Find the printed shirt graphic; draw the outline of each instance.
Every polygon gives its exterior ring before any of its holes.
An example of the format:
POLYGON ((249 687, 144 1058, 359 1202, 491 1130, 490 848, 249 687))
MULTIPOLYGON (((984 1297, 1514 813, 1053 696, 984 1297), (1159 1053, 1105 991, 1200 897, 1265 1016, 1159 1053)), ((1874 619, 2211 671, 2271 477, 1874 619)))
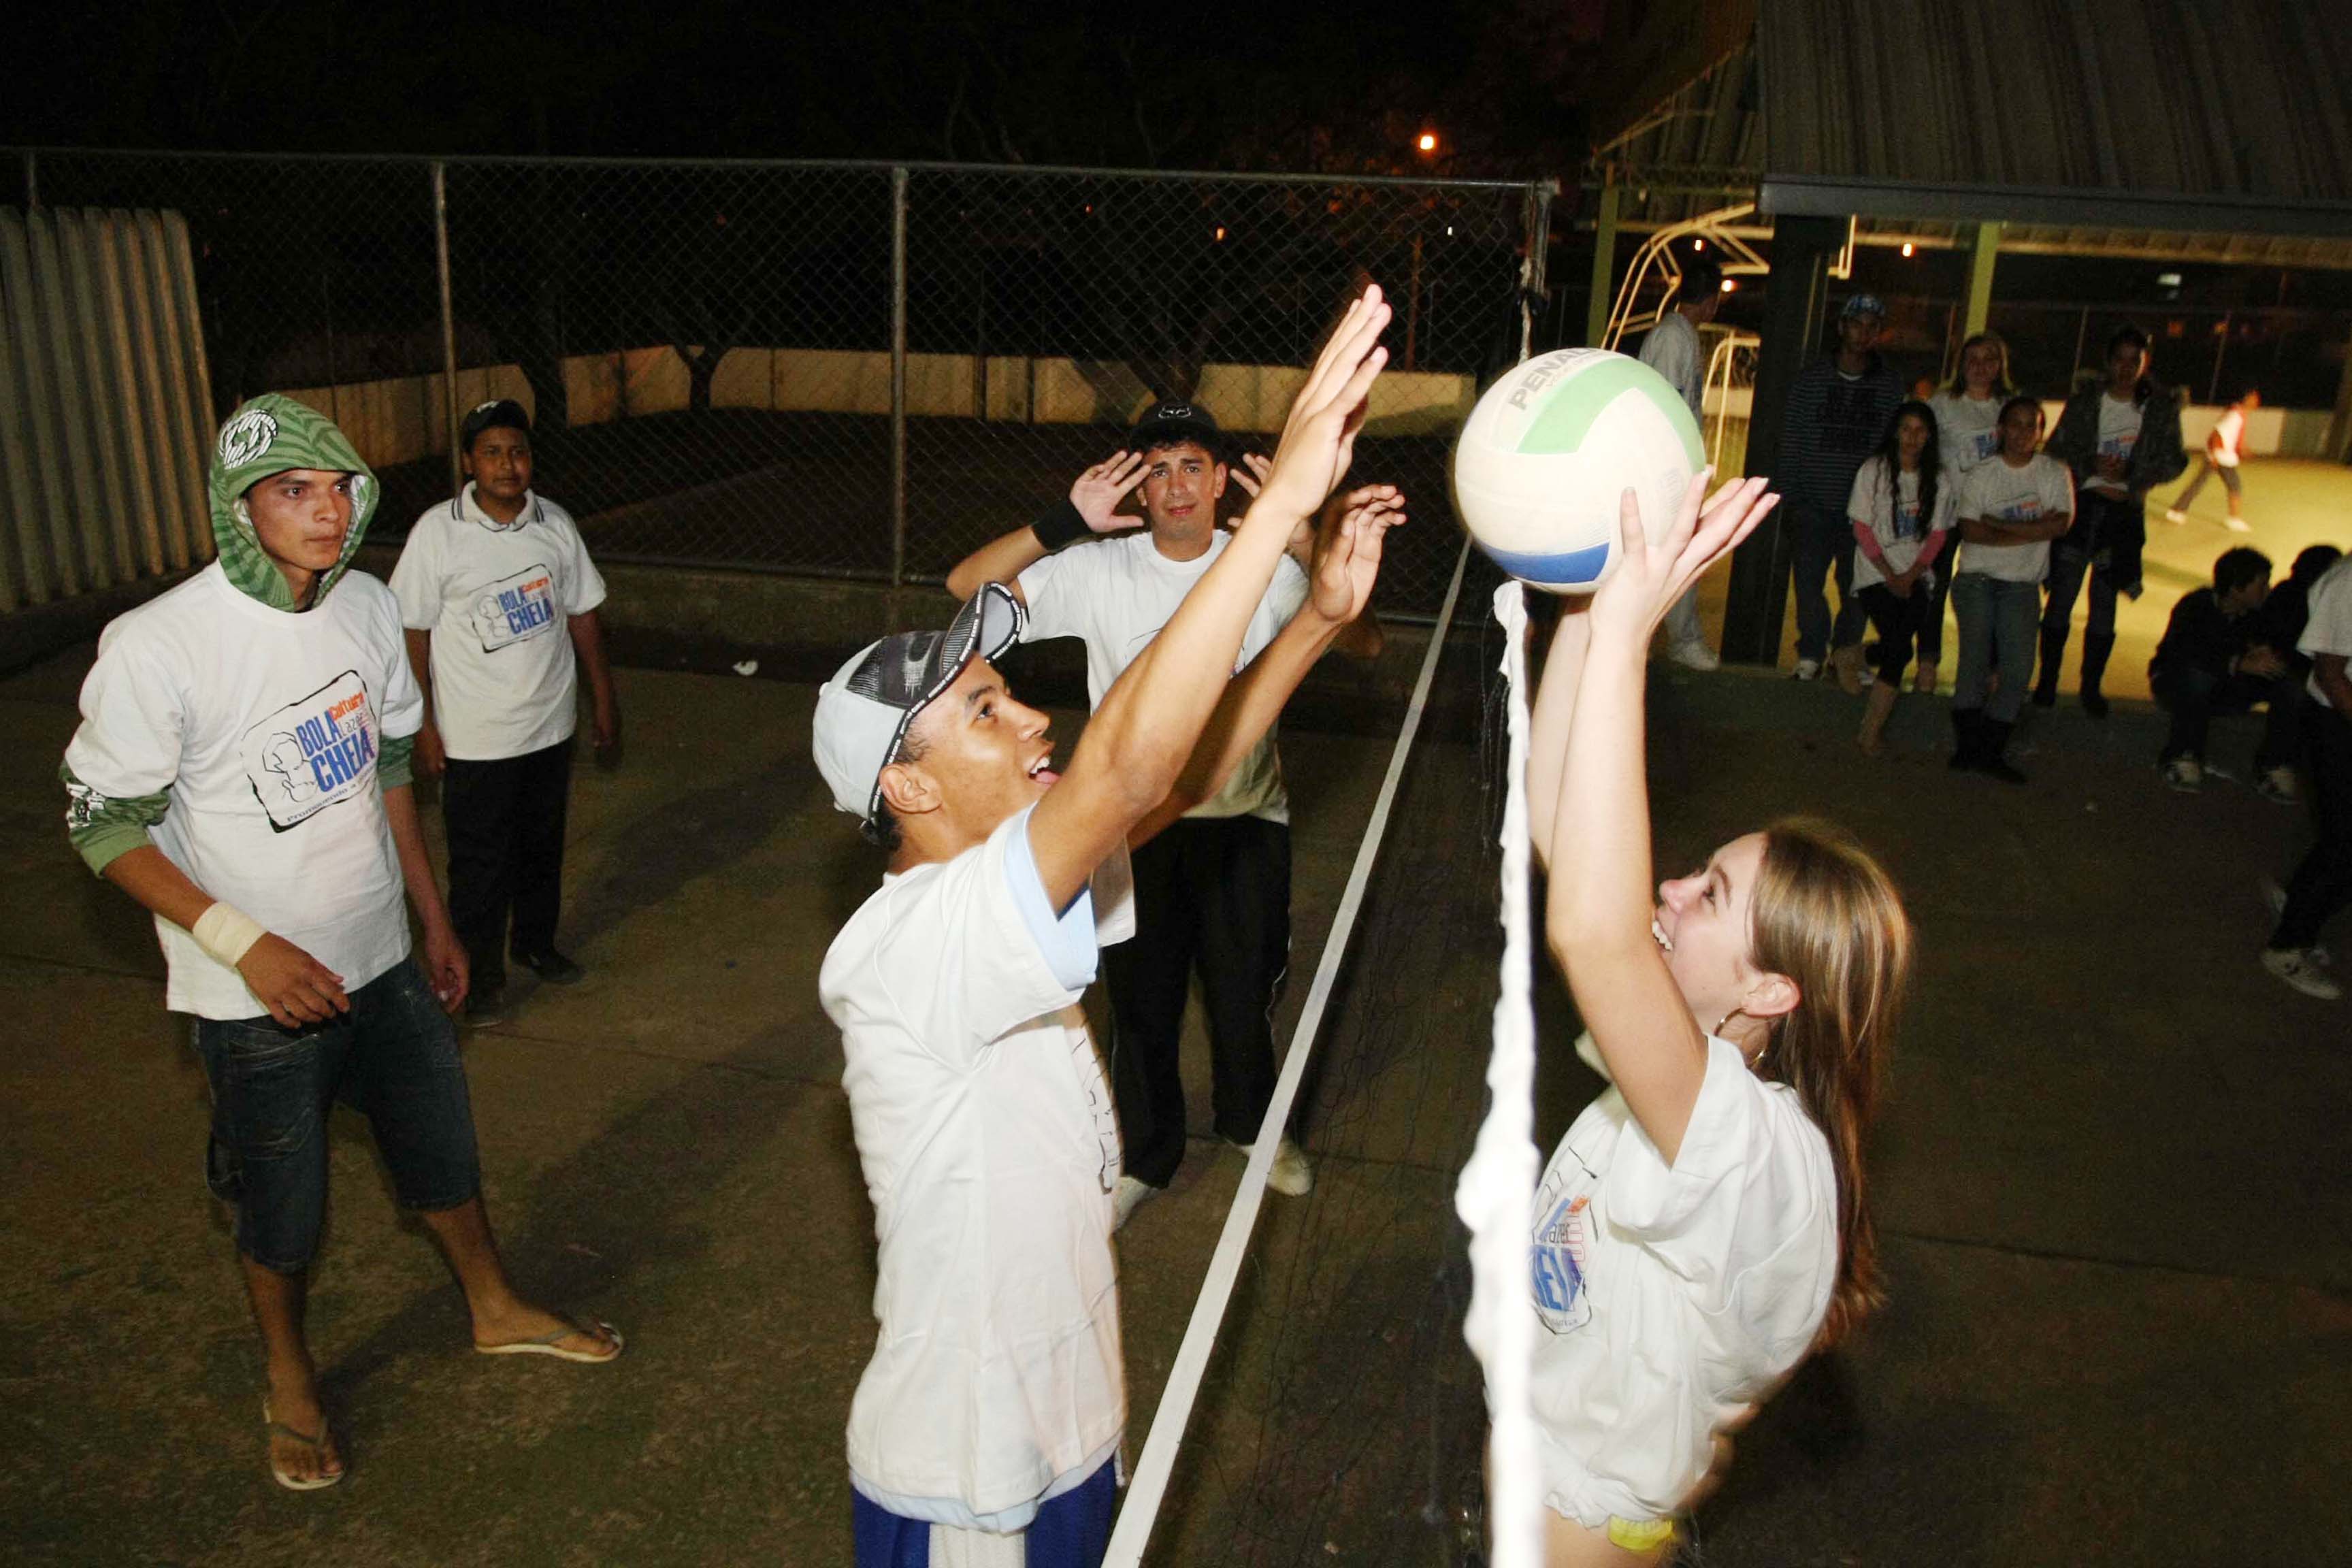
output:
POLYGON ((1996 457, 1999 447, 1998 413, 2004 399, 1997 395, 1979 400, 1946 391, 1937 392, 1928 402, 1937 422, 1944 485, 1956 489, 1958 480, 1983 461, 1996 457))
POLYGON ((1546 1503, 1589 1524, 1668 1515, 1709 1465, 1712 1429, 1806 1354, 1825 1314, 1836 1271, 1836 1195, 1827 1141, 1803 1113, 1792 1090, 1755 1078, 1730 1043, 1709 1037, 1706 1073, 1674 1163, 1668 1166, 1612 1087, 1579 1116, 1549 1160, 1529 1211, 1529 1305, 1538 1317, 1530 1379, 1546 1503))
MULTIPOLYGON (((1147 531, 1082 542, 1032 564, 1018 580, 1030 612, 1022 636, 1024 642, 1076 636, 1086 641, 1090 708, 1098 704, 1116 679, 1152 640, 1230 541, 1230 533, 1219 529, 1204 554, 1192 562, 1173 562, 1159 552, 1147 531)), ((1216 796, 1186 815, 1196 817, 1258 816, 1287 824, 1289 808, 1272 728, 1216 796)), ((1247 625, 1235 669, 1244 667, 1270 644, 1307 599, 1307 579, 1296 562, 1285 555, 1247 625)))
POLYGON ((1025 810, 961 856, 888 877, 836 936, 819 972, 820 999, 841 1035, 853 1132, 877 1220, 876 1348, 854 1394, 848 1426, 848 1464, 862 1490, 941 1503, 978 1519, 1029 1504, 1118 1437, 1126 1416, 1111 1226, 1117 1131, 1107 1079, 1078 1001, 1086 979, 1061 972, 1031 929, 1008 869, 1012 836, 1027 832, 1025 810))
MULTIPOLYGON (((1895 486, 1886 484, 1885 458, 1875 455, 1858 471, 1847 508, 1848 517, 1870 528, 1890 566, 1898 573, 1908 569, 1916 560, 1929 532, 1950 528, 1955 515, 1957 484, 1947 472, 1937 487, 1934 519, 1922 520, 1918 498, 1919 476, 1916 471, 1898 473, 1895 486)), ((1856 591, 1885 581, 1885 575, 1865 552, 1856 551, 1853 581, 1856 591)), ((1943 571, 1941 555, 1935 570, 1943 571)))
POLYGON ((2226 409, 2217 421, 2213 432, 2218 440, 2218 448, 2212 453, 2213 462, 2223 467, 2236 467, 2240 464, 2245 417, 2243 408, 2234 404, 2226 409))
MULTIPOLYGON (((2099 422, 2096 454, 2099 458, 2120 460, 2126 473, 2142 428, 2142 411, 2131 399, 2118 400, 2102 392, 2099 402, 2099 422)), ((2095 477, 2085 480, 2083 487, 2116 499, 2129 499, 2128 482, 2108 480, 2095 477)))
POLYGON ((490 761, 524 755, 569 740, 577 725, 577 671, 568 619, 600 605, 606 590, 568 512, 555 503, 529 493, 516 523, 499 526, 480 510, 470 484, 456 502, 442 502, 418 517, 391 579, 406 628, 433 632, 431 663, 435 721, 449 756, 470 761, 490 761))
MULTIPOLYGON (((402 647, 397 605, 381 582, 352 571, 317 607, 301 615, 274 609, 239 592, 216 561, 179 586, 110 624, 81 693, 82 721, 67 752, 67 763, 96 798, 170 793, 169 810, 150 833, 157 847, 212 898, 230 903, 342 976, 347 990, 376 978, 407 955, 409 937, 403 882, 383 804, 376 763, 384 739, 415 733, 423 706, 402 647)), ((206 955, 184 929, 159 918, 155 924, 169 970, 166 1006, 206 1017, 236 1020, 267 1013, 236 970, 206 955)))
MULTIPOLYGON (((2073 479, 2063 462, 2038 453, 2023 468, 2015 468, 2000 458, 1980 465, 1960 481, 1957 515, 2026 522, 2074 512, 2073 479)), ((2040 583, 2046 578, 2051 542, 2043 540, 2017 544, 1993 545, 1963 543, 1958 571, 2011 582, 2040 583)))
POLYGON ((274 829, 280 832, 292 828, 327 806, 374 791, 379 736, 364 683, 357 670, 346 670, 320 689, 269 714, 247 731, 241 746, 247 777, 274 829))

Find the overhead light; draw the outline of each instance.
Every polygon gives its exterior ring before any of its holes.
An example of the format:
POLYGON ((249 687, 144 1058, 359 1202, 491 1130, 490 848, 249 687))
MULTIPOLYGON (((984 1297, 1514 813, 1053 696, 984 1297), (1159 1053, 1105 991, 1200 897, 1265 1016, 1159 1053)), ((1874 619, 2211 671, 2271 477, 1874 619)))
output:
POLYGON ((1735 291, 1738 286, 1736 279, 1726 278, 1721 280, 1721 292, 1727 294, 1735 291))
POLYGON ((1703 251, 1706 247, 1706 241, 1702 238, 1694 239, 1693 247, 1695 251, 1703 251))
POLYGON ((1217 226, 1214 231, 1214 239, 1221 243, 1226 237, 1227 231, 1224 226, 1217 226))
POLYGON ((1910 242, 1905 242, 1900 248, 1900 254, 1906 258, 1912 258, 1915 253, 1915 245, 1910 242))
POLYGON ((2182 285, 2182 274, 2176 272, 2158 273, 2156 280, 2158 287, 2165 289, 2179 289, 2182 285))
POLYGON ((1437 145, 1437 137, 1433 132, 1423 132, 1418 138, 1417 144, 1420 151, 1425 153, 1435 152, 1437 145))

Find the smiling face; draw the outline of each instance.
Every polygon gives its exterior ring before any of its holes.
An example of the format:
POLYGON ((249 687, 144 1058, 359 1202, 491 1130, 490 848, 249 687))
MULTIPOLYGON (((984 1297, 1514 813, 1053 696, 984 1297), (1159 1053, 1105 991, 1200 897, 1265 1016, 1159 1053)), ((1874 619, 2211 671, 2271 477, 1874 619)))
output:
POLYGON ((1968 395, 1979 399, 1991 396, 2001 374, 2003 356, 2000 347, 1990 342, 1979 342, 1969 348, 1963 356, 1962 372, 1968 395))
POLYGON ((1699 871, 1660 883, 1653 932, 1666 956, 1667 965, 1693 1014, 1704 1027, 1717 1030, 1719 1019, 1745 1006, 1767 977, 1754 964, 1750 902, 1766 851, 1765 836, 1751 833, 1720 847, 1699 871))
POLYGON ((305 599, 314 580, 340 562, 352 518, 356 475, 349 472, 291 468, 258 480, 244 496, 262 550, 285 575, 298 603, 305 599))
POLYGON ((2004 459, 2015 466, 2021 466, 2032 458, 2039 444, 2042 425, 2042 415, 2038 405, 2021 403, 2010 409, 2001 419, 2000 425, 2004 459))
POLYGON ((1190 441, 1157 448, 1146 454, 1147 468, 1139 494, 1154 539, 1164 550, 1184 552, 1186 559, 1206 547, 1215 522, 1217 503, 1226 489, 1227 469, 1203 446, 1190 441))
POLYGON ((1007 818, 1041 798, 1059 778, 1048 766, 1053 752, 1049 716, 1013 699, 1000 673, 985 659, 973 659, 948 689, 924 708, 909 728, 899 759, 882 770, 884 795, 909 844, 919 846, 921 858, 941 858, 983 839, 1007 818))

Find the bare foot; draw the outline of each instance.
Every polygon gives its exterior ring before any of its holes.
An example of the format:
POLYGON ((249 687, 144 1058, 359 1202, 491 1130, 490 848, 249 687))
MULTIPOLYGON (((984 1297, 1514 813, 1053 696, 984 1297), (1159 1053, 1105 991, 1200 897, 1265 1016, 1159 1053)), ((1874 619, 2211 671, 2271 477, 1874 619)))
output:
POLYGON ((345 1470, 318 1394, 314 1374, 306 1368, 272 1374, 264 1406, 269 1467, 279 1484, 293 1489, 314 1489, 341 1479, 345 1470))
POLYGON ((474 1342, 478 1352, 492 1352, 528 1346, 566 1359, 591 1362, 609 1361, 622 1352, 621 1337, 608 1326, 591 1319, 577 1321, 516 1300, 504 1310, 478 1313, 473 1321, 474 1342))

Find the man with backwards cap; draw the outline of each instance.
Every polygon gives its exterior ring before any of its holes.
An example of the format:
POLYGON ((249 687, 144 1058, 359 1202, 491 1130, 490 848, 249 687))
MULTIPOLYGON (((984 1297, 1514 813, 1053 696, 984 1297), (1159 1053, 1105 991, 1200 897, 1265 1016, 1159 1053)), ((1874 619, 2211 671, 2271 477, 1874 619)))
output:
POLYGON ((419 772, 442 778, 441 796, 448 845, 449 907, 472 966, 467 1020, 488 1025, 500 1016, 508 954, 551 984, 574 984, 583 971, 555 946, 576 708, 575 660, 587 673, 593 701, 593 744, 602 753, 617 741, 620 716, 596 614, 606 589, 568 511, 534 492, 530 417, 519 403, 502 398, 475 406, 461 424, 459 451, 469 481, 456 499, 427 510, 415 523, 391 580, 425 712, 415 750, 419 772))
MULTIPOLYGON (((1225 786, 1138 853, 1132 862, 1136 936, 1104 952, 1112 1019, 1111 1077, 1128 1164, 1116 1197, 1118 1220, 1171 1182, 1185 1152, 1187 1122, 1180 1060, 1182 1019, 1193 971, 1201 976, 1212 1055, 1215 1128, 1228 1141, 1246 1147, 1257 1138, 1276 1076, 1270 1013, 1288 961, 1291 862, 1287 795, 1271 732, 1238 765, 1225 786)), ((1089 702, 1098 707, 1118 675, 1141 654, 1228 543, 1216 515, 1229 477, 1254 494, 1266 460, 1253 454, 1228 475, 1216 421, 1198 404, 1164 401, 1146 413, 1124 450, 1080 475, 1066 502, 1033 526, 1018 529, 973 552, 949 576, 950 592, 967 597, 983 582, 1004 582, 1025 610, 1023 641, 1076 636, 1087 645, 1089 702), (1138 489, 1145 529, 1117 508, 1138 489)), ((1239 652, 1244 663, 1270 643, 1306 596, 1308 530, 1302 527, 1253 613, 1239 652)), ((1309 1191, 1312 1170, 1295 1139, 1279 1137, 1268 1184, 1291 1196, 1309 1191)), ((1334 502, 1338 509, 1401 500, 1391 486, 1360 489, 1334 502)), ((1346 651, 1378 653, 1377 627, 1364 640, 1346 651)))
POLYGON ((281 1487, 316 1490, 343 1479, 303 1326, 309 1268, 320 1239, 328 1190, 328 1110, 341 1098, 366 1115, 401 1205, 419 1215, 460 1280, 478 1351, 602 1363, 620 1353, 622 1338, 607 1325, 572 1323, 517 1298, 499 1261, 484 1207, 467 1087, 448 1015, 466 995, 468 967, 429 866, 410 786, 410 751, 423 711, 402 647, 397 605, 383 584, 348 568, 378 498, 378 484, 341 431, 306 405, 273 394, 244 405, 221 427, 208 480, 217 559, 183 584, 108 625, 80 697, 82 720, 64 757, 70 838, 89 866, 152 912, 168 968, 167 1007, 189 1014, 213 1098, 207 1181, 236 1210, 236 1242, 267 1357, 268 1464, 281 1487), (423 968, 412 956, 404 889, 424 931, 423 968))
POLYGON ((1095 1564, 1107 1542, 1125 1406, 1111 1234, 1121 1147, 1109 1098, 1077 998, 1094 973, 1098 935, 1089 881, 1097 868, 1212 794, 1262 735, 1302 674, 1368 599, 1392 505, 1355 506, 1327 526, 1306 605, 1238 680, 1231 679, 1248 627, 1295 526, 1316 513, 1347 468, 1390 312, 1375 288, 1351 306, 1298 394, 1263 490, 1173 616, 1101 698, 1064 775, 1054 774, 1047 716, 1013 700, 991 661, 1020 637, 1022 605, 1002 584, 984 584, 943 632, 900 633, 861 650, 819 692, 813 751, 835 803, 890 855, 888 875, 832 943, 819 978, 826 1013, 843 1030, 845 1090, 877 1228, 877 1346, 856 1391, 847 1429, 857 1563, 895 1567, 932 1563, 1095 1564))

